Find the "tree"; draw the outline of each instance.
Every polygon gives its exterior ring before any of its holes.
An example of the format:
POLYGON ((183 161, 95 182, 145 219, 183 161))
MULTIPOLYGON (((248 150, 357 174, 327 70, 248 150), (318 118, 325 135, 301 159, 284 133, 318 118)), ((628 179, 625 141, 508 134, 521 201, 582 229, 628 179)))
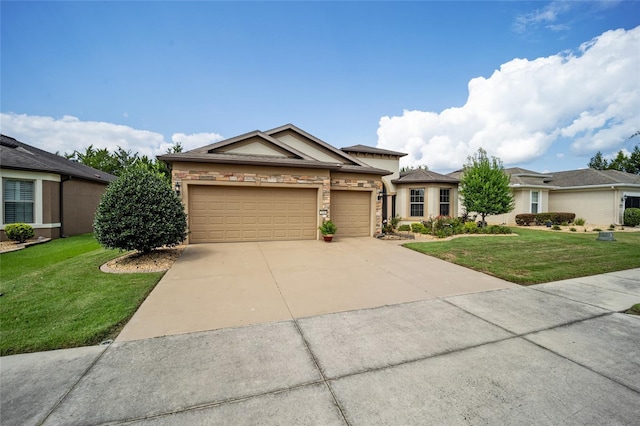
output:
POLYGON ((588 167, 594 169, 599 170, 603 170, 607 169, 608 165, 608 163, 606 159, 604 159, 603 155, 599 150, 595 155, 595 156, 591 158, 588 164, 588 167))
POLYGON ((428 165, 424 164, 420 164, 422 165, 412 166, 414 165, 404 166, 400 169, 400 172, 406 172, 418 169, 422 169, 423 170, 428 171, 429 169, 428 165))
POLYGON ((480 148, 474 156, 468 157, 468 162, 464 167, 460 183, 460 191, 466 211, 481 214, 482 226, 485 226, 485 216, 508 213, 514 209, 514 198, 509 186, 510 180, 504 169, 501 161, 497 157, 488 158, 486 151, 480 148))
POLYGON ((97 209, 94 221, 94 230, 96 238, 104 247, 111 249, 132 250, 147 253, 158 247, 179 245, 186 237, 186 216, 182 202, 171 188, 159 174, 140 167, 133 167, 124 171, 120 177, 108 186, 97 209))

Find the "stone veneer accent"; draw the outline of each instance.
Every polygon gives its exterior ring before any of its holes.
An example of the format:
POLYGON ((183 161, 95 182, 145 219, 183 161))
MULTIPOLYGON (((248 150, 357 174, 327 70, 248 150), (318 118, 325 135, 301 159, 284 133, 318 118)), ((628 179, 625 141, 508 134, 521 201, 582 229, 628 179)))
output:
MULTIPOLYGON (((252 173, 223 171, 201 170, 172 170, 172 186, 177 181, 206 181, 255 183, 258 187, 261 183, 294 185, 303 184, 318 184, 322 186, 322 208, 329 211, 328 219, 330 216, 330 194, 331 188, 354 188, 371 189, 377 194, 382 191, 382 180, 373 178, 369 175, 361 175, 345 176, 341 174, 337 177, 314 175, 307 173, 296 174, 288 171, 282 174, 261 172, 252 173)), ((382 200, 377 200, 375 206, 376 210, 375 221, 375 234, 382 233, 382 200)))

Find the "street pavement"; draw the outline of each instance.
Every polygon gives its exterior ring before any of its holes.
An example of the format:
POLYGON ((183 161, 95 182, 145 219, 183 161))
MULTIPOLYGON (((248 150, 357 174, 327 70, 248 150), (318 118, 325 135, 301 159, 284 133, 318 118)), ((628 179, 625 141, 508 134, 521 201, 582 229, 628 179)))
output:
POLYGON ((640 412, 640 317, 621 313, 640 300, 640 269, 636 269, 527 287, 513 287, 260 323, 250 325, 121 341, 109 345, 0 357, 0 425, 96 425, 103 424, 182 425, 371 425, 478 424, 555 424, 570 425, 637 424, 640 412))

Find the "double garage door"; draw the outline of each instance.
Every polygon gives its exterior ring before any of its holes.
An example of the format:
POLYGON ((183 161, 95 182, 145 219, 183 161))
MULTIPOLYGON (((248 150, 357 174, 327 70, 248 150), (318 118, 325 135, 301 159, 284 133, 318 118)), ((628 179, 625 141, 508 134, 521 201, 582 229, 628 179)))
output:
MULTIPOLYGON (((317 203, 317 190, 312 188, 292 188, 209 186, 190 185, 189 190, 189 215, 190 243, 249 241, 269 241, 315 239, 317 235, 318 210, 317 203)), ((338 228, 338 236, 368 236, 370 227, 370 192, 331 191, 331 215, 338 228)))

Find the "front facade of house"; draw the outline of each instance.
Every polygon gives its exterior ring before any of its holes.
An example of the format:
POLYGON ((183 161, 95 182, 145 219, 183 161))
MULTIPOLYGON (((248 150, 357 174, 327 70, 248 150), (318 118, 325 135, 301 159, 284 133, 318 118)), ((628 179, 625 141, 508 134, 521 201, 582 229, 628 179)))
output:
POLYGON ((318 227, 324 219, 331 219, 338 228, 337 236, 372 236, 382 231, 382 177, 392 172, 373 167, 290 124, 267 131, 255 131, 183 153, 162 155, 158 158, 171 164, 173 184, 180 188, 180 194, 188 216, 189 243, 315 239, 320 237, 318 227))
POLYGON ((36 237, 55 238, 93 232, 93 218, 101 197, 110 181, 116 177, 100 171, 74 162, 31 146, 2 134, 0 141, 0 192, 2 199, 0 206, 0 240, 6 240, 4 229, 7 224, 22 222, 29 224, 34 228, 36 237))

